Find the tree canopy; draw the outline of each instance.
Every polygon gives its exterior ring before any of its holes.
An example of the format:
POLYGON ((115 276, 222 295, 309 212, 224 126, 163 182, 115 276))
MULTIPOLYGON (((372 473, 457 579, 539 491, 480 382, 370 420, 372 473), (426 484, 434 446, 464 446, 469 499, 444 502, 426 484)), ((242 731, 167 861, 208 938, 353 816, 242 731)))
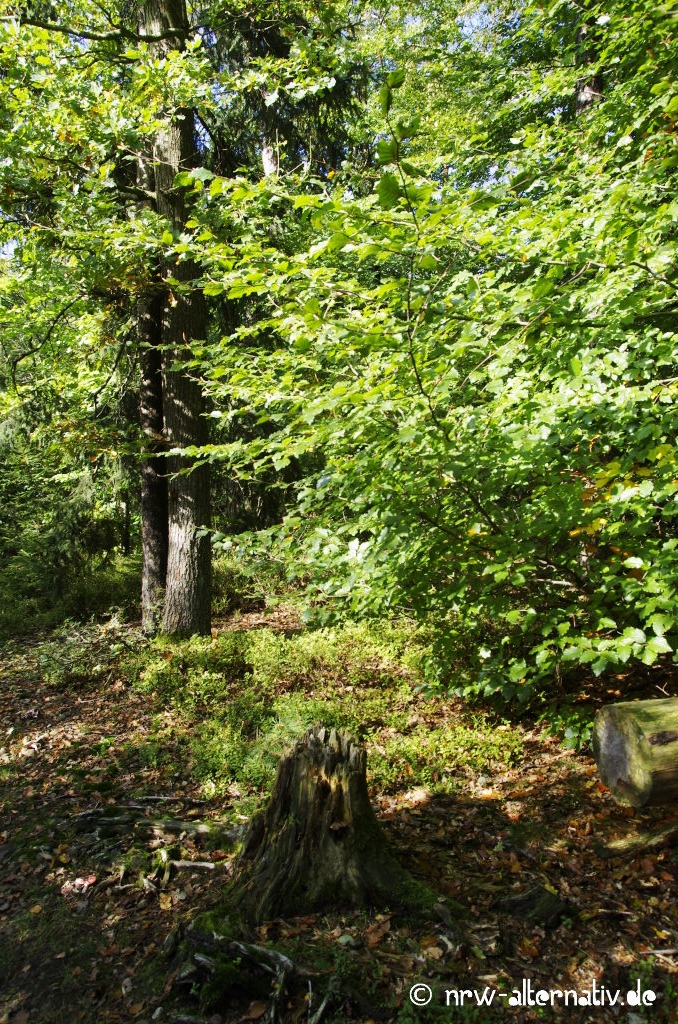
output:
MULTIPOLYGON (((672 661, 676 630, 676 203, 678 93, 675 81, 676 12, 669 3, 448 3, 188 4, 151 0, 135 10, 55 3, 6 7, 0 23, 2 433, 7 465, 1 546, 15 582, 23 576, 29 539, 46 581, 60 530, 68 559, 95 524, 110 520, 109 548, 124 546, 121 522, 146 514, 135 498, 140 463, 163 468, 164 486, 182 496, 184 540, 281 560, 290 579, 303 579, 315 619, 408 612, 431 625, 435 639, 431 676, 444 685, 525 702, 580 667, 597 673, 672 661), (267 512, 257 520, 198 499, 190 484, 209 465, 230 494, 267 494, 267 512), (165 404, 155 433, 138 420, 139 365, 156 348, 165 404), (141 332, 140 303, 159 302, 156 341, 141 332), (182 402, 193 412, 170 425, 182 402)), ((209 574, 204 557, 188 571, 179 557, 176 587, 209 574)), ((190 632, 197 621, 182 613, 164 626, 190 632)), ((89 554, 105 550, 94 531, 89 554)))

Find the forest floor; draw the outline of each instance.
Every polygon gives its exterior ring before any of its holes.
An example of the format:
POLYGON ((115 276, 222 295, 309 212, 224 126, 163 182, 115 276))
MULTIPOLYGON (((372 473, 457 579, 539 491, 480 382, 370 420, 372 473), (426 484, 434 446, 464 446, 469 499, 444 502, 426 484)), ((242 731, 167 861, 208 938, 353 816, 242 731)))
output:
MULTIPOLYGON (((218 905, 233 870, 233 843, 265 789, 227 781, 211 787, 192 775, 187 753, 197 720, 135 686, 124 657, 149 645, 134 628, 113 623, 12 641, 0 653, 0 1024, 113 1024, 120 1021, 241 1022, 423 1021, 661 1021, 678 1020, 678 856, 661 830, 676 825, 675 809, 634 812, 614 804, 588 754, 569 751, 535 724, 494 724, 496 736, 509 738, 481 771, 469 757, 438 787, 434 765, 427 785, 408 783, 407 775, 369 775, 370 794, 383 828, 401 863, 440 898, 432 912, 406 916, 396 906, 276 920, 240 934, 244 952, 234 962, 227 988, 199 1005, 196 966, 181 940, 189 920, 218 905), (255 981, 246 959, 252 944, 286 954, 300 972, 273 1001, 269 977, 255 981), (88 643, 88 663, 72 653, 88 643)), ((392 693, 384 681, 382 699, 402 702, 403 725, 423 740, 432 728, 451 734, 469 715, 457 701, 403 693, 402 677, 392 693)), ((288 631, 296 625, 279 612, 266 620, 255 614, 218 624, 217 632, 261 626, 288 631)), ((336 670, 330 683, 347 703, 360 704, 360 686, 336 670)), ((369 730, 368 759, 388 749, 386 717, 369 730)), ((299 677, 295 685, 313 699, 324 685, 316 673, 311 685, 299 677)))

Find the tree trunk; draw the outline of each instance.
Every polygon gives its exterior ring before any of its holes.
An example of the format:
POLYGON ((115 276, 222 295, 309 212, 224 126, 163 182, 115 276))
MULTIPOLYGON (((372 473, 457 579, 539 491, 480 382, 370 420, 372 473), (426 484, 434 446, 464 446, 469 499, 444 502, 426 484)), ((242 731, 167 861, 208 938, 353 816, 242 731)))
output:
POLYGON ((142 627, 145 632, 152 633, 159 627, 167 570, 168 523, 167 467, 161 455, 166 448, 163 432, 163 402, 160 343, 161 339, 160 316, 162 305, 158 298, 143 296, 138 303, 138 328, 140 347, 139 355, 141 372, 140 401, 140 419, 145 448, 141 469, 142 580, 142 627))
MULTIPOLYGON (((209 471, 207 466, 194 468, 194 460, 180 456, 173 456, 167 460, 168 485, 166 577, 162 627, 165 632, 182 635, 210 633, 211 557, 209 535, 199 535, 200 527, 208 527, 210 519, 209 471)), ((165 283, 160 313, 163 356, 162 377, 162 404, 164 437, 169 449, 205 444, 208 440, 202 385, 179 365, 190 358, 190 340, 205 338, 206 316, 203 294, 192 286, 198 270, 189 262, 167 263, 162 267, 163 278, 179 282, 171 287, 165 283)), ((194 120, 192 110, 178 109, 169 115, 166 126, 155 139, 152 156, 154 188, 157 212, 167 220, 176 237, 184 230, 187 219, 183 193, 173 187, 176 174, 195 163, 194 120)), ((187 31, 188 25, 184 0, 146 0, 140 20, 140 33, 157 36, 171 29, 187 31)), ((170 39, 150 44, 157 56, 162 58, 170 49, 182 47, 185 36, 172 35, 170 39)))
POLYGON ((405 903, 414 884, 391 854, 371 807, 366 786, 366 752, 344 733, 319 727, 312 728, 281 761, 270 803, 252 822, 240 859, 232 893, 234 902, 245 918, 257 922, 288 914, 298 915, 332 907, 379 905, 405 903))
POLYGON ((598 73, 586 73, 583 69, 592 67, 598 56, 598 48, 596 44, 597 26, 594 17, 585 12, 576 33, 576 64, 582 67, 582 74, 576 83, 575 96, 576 113, 578 117, 601 98, 603 90, 603 77, 598 73))
POLYGON ((669 804, 678 800, 678 698, 628 702, 603 707, 595 718, 593 737, 593 751, 602 779, 618 802, 638 807, 654 804, 669 804))

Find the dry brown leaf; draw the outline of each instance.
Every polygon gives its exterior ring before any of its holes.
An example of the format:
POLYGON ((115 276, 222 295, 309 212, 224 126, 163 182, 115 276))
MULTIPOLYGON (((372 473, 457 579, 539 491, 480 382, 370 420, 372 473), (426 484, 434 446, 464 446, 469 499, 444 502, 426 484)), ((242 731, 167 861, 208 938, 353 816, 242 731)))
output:
POLYGON ((529 938, 525 938, 519 946, 517 951, 522 957, 533 958, 540 956, 540 951, 539 947, 535 941, 529 938))
POLYGON ((241 1022, 256 1021, 262 1018, 267 1011, 267 1004, 260 1001, 255 1001, 250 1004, 247 1012, 239 1019, 241 1022))
POLYGON ((368 948, 374 948, 379 945, 385 934, 390 930, 391 924, 390 918, 379 918, 366 929, 365 936, 366 944, 368 948))

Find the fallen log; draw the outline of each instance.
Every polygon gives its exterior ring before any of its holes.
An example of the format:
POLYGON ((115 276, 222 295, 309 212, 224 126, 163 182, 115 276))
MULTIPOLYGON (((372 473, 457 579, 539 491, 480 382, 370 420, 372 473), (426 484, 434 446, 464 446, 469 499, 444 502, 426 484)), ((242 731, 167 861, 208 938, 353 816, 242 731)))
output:
POLYGON ((678 798, 678 698, 628 702, 604 706, 596 716, 593 732, 593 753, 602 778, 617 802, 637 807, 674 803, 678 798))
POLYGON ((636 857, 649 851, 665 845, 672 846, 678 845, 678 822, 674 822, 669 825, 612 840, 606 844, 597 848, 597 855, 604 859, 628 857, 636 857))

